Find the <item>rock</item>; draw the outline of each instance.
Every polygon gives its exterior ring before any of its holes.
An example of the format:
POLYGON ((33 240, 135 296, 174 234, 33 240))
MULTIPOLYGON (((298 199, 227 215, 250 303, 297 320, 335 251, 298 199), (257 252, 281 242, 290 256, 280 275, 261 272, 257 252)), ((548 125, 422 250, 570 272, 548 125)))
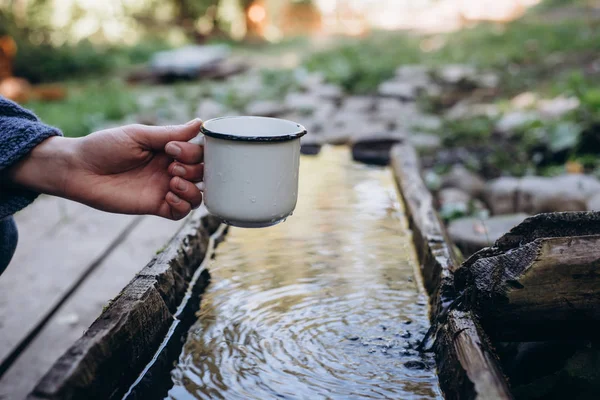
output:
POLYGON ((437 196, 439 207, 439 212, 442 219, 447 220, 452 220, 458 217, 464 216, 468 214, 470 209, 469 204, 471 200, 471 196, 467 193, 459 189, 451 188, 446 188, 440 190, 437 196))
POLYGON ((379 111, 399 112, 403 109, 404 105, 401 101, 393 98, 380 98, 376 100, 375 109, 379 111))
POLYGON ((466 192, 457 188, 447 187, 441 189, 437 195, 439 204, 443 207, 445 204, 456 203, 463 203, 468 204, 471 200, 471 196, 466 192))
POLYGON ((426 81, 430 80, 430 68, 424 65, 417 64, 413 65, 403 65, 397 68, 395 73, 398 80, 419 81, 426 81))
POLYGON ((442 144, 442 140, 438 135, 426 133, 417 133, 410 136, 409 139, 410 142, 417 151, 422 154, 430 154, 434 153, 441 148, 442 144))
POLYGON ((284 104, 280 102, 265 100, 260 101, 255 101, 251 103, 246 107, 246 111, 248 115, 258 116, 273 117, 281 116, 282 114, 286 113, 287 109, 284 104))
POLYGON ((518 129, 523 127, 539 119, 538 113, 530 111, 514 111, 504 114, 501 119, 496 123, 495 130, 499 133, 509 136, 513 133, 518 129))
POLYGON ((538 96, 534 93, 530 92, 525 92, 516 96, 512 99, 510 103, 513 108, 524 110, 522 109, 529 109, 535 106, 538 100, 538 96))
POLYGON ((314 135, 308 134, 301 138, 301 153, 305 155, 315 155, 319 154, 322 146, 322 140, 318 137, 314 135))
POLYGON ((449 120, 458 120, 479 117, 495 118, 500 115, 500 111, 497 105, 491 104, 471 104, 465 101, 463 101, 456 104, 446 112, 445 117, 449 120))
POLYGON ((415 116, 415 119, 411 127, 416 130, 435 131, 441 129, 442 125, 442 120, 438 116, 422 114, 422 115, 415 116))
POLYGON ((516 213, 517 205, 517 193, 520 183, 519 179, 511 177, 502 177, 491 181, 485 186, 484 193, 484 198, 493 215, 516 213))
POLYGON ((366 96, 353 96, 351 97, 347 97, 343 102, 341 109, 345 112, 364 113, 372 111, 375 107, 375 103, 374 98, 366 96))
POLYGON ((474 80, 477 87, 484 88, 497 88, 500 82, 500 78, 496 74, 489 72, 485 73, 482 73, 476 76, 474 80))
POLYGON ((150 61, 149 66, 152 73, 162 76, 169 75, 188 78, 197 77, 203 72, 213 69, 230 54, 230 49, 226 46, 221 45, 199 46, 192 45, 183 47, 173 50, 159 52, 154 54, 150 61))
POLYGON ((578 211, 582 211, 587 209, 587 200, 597 193, 600 193, 600 181, 591 176, 575 174, 570 174, 551 178, 541 177, 526 177, 521 180, 517 196, 517 210, 523 212, 534 214, 549 212, 578 211))
POLYGON ((225 115, 228 111, 227 107, 220 103, 214 100, 210 99, 206 99, 201 102, 196 111, 196 116, 206 121, 210 119, 220 117, 225 115))
POLYGON ((456 85, 464 81, 470 81, 474 78, 477 73, 476 69, 472 66, 455 64, 457 65, 448 65, 440 69, 437 73, 438 76, 444 83, 452 85, 456 85))
POLYGON ((470 217, 462 218, 450 222, 448 229, 448 233, 451 239, 459 248, 465 257, 467 257, 485 247, 490 247, 494 242, 511 229, 522 222, 529 215, 520 213, 492 217, 488 219, 483 219, 470 217))
POLYGON ((449 173, 442 178, 442 188, 457 188, 467 193, 472 197, 478 197, 483 193, 485 186, 485 182, 480 176, 475 173, 470 171, 460 164, 456 164, 451 169, 449 173))
POLYGON ((403 100, 414 100, 418 93, 418 87, 413 84, 408 82, 392 81, 388 81, 381 84, 378 89, 378 93, 382 96, 387 97, 391 97, 403 100))
POLYGON ((588 199, 587 204, 587 210, 590 211, 600 211, 600 193, 597 193, 588 199))
POLYGON ((342 123, 332 124, 326 125, 323 132, 323 139, 325 143, 336 145, 350 144, 364 138, 366 138, 380 134, 387 131, 386 127, 384 124, 367 121, 357 120, 349 120, 342 123))
POLYGON ((389 164, 390 160, 390 151, 393 146, 405 139, 405 135, 399 132, 386 132, 357 140, 352 143, 352 156, 355 161, 362 162, 367 164, 385 166, 389 164))
POLYGON ((317 104, 318 106, 313 113, 313 117, 318 123, 322 123, 328 120, 333 116, 337 109, 337 108, 333 102, 329 101, 320 100, 317 104))
POLYGON ((316 87, 312 89, 310 93, 316 95, 317 97, 329 99, 334 100, 340 100, 343 96, 343 90, 339 86, 331 84, 324 84, 316 87))
POLYGON ((537 109, 544 118, 553 119, 558 119, 566 114, 575 110, 579 107, 580 103, 579 99, 575 97, 564 97, 560 96, 553 99, 547 100, 541 100, 538 102, 537 109))
POLYGON ((320 100, 315 95, 302 93, 290 92, 286 97, 284 103, 285 107, 296 112, 303 113, 312 113, 320 104, 320 100))
POLYGON ((311 73, 296 73, 296 82, 304 89, 310 91, 325 83, 325 78, 323 74, 319 72, 315 72, 311 73))

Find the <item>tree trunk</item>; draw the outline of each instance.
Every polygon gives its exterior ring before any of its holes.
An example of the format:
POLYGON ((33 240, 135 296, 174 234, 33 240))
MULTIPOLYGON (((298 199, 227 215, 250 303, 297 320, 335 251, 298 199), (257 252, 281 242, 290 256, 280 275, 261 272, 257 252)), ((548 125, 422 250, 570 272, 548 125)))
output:
POLYGON ((495 247, 485 249, 471 257, 456 273, 455 287, 465 295, 467 308, 474 310, 479 316, 486 331, 495 339, 503 341, 535 341, 557 339, 597 338, 600 331, 600 213, 586 212, 541 214, 526 221, 498 240, 495 247))

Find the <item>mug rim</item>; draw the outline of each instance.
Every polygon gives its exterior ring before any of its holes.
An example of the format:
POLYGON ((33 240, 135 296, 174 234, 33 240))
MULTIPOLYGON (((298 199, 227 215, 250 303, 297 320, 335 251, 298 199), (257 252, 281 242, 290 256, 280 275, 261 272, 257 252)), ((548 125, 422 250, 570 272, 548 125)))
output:
POLYGON ((282 142, 297 139, 307 134, 307 130, 301 125, 295 122, 289 120, 278 118, 254 116, 230 116, 226 117, 221 117, 210 119, 204 122, 200 130, 202 134, 209 137, 233 141, 256 142, 282 142), (241 118, 259 119, 268 120, 276 120, 289 122, 297 126, 298 130, 292 133, 274 136, 242 136, 228 133, 218 132, 206 128, 206 124, 219 120, 228 119, 238 119, 241 118))

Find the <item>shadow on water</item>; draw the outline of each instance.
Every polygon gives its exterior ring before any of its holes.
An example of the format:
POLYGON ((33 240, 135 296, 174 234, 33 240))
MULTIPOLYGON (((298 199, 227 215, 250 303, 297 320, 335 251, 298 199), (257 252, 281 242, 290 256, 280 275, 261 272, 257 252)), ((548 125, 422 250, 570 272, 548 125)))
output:
POLYGON ((421 355, 415 350, 428 328, 427 300, 413 277, 417 260, 389 169, 367 167, 353 163, 347 150, 327 147, 318 157, 302 159, 299 200, 295 215, 282 224, 271 228, 258 230, 230 229, 226 240, 216 249, 216 257, 208 265, 212 278, 212 284, 203 295, 196 321, 191 327, 175 368, 171 372, 171 382, 153 394, 172 399, 198 399, 337 398, 341 399, 362 398, 425 399, 441 398, 433 360, 421 355))

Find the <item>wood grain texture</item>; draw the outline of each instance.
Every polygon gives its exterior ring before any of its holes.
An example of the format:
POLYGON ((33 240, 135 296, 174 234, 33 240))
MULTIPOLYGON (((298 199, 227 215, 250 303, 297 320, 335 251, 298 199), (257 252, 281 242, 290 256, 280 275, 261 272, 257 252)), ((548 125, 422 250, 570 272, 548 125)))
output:
POLYGON ((193 273, 198 269, 206 253, 210 235, 219 227, 219 222, 207 215, 205 211, 198 210, 169 243, 123 290, 117 298, 106 308, 85 333, 54 365, 34 389, 28 398, 63 399, 106 399, 117 398, 124 393, 155 353, 173 321, 173 313, 183 297, 193 273))
POLYGON ((507 382, 499 366, 497 357, 485 333, 481 328, 474 314, 450 308, 451 304, 457 299, 454 283, 454 273, 458 266, 458 262, 444 228, 435 210, 432 196, 422 180, 418 156, 411 145, 403 143, 395 146, 391 152, 391 162, 400 193, 403 198, 426 287, 430 296, 432 325, 436 333, 434 347, 441 387, 446 399, 465 399, 494 400, 513 399, 507 382))

